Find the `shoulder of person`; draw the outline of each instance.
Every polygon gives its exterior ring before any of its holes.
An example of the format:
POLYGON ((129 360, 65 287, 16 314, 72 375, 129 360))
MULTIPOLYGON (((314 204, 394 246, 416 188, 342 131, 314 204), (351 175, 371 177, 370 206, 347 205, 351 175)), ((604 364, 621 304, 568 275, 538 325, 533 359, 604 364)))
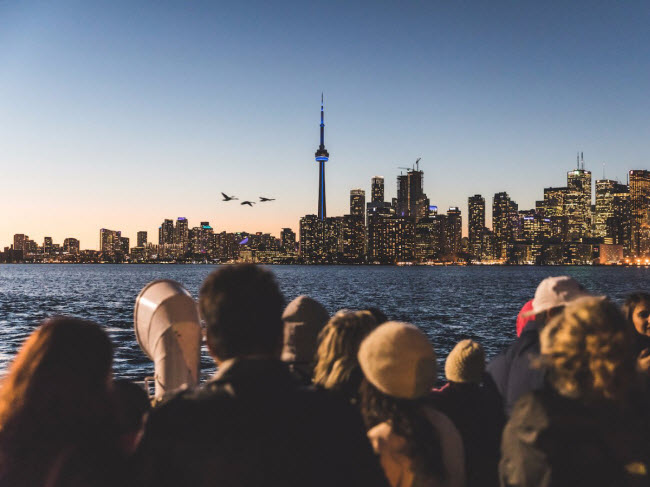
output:
POLYGON ((232 392, 227 383, 210 382, 200 387, 178 389, 169 394, 155 404, 149 414, 148 424, 148 428, 154 427, 161 423, 170 423, 180 425, 186 422, 191 422, 199 419, 196 415, 206 408, 214 408, 217 403, 224 403, 232 401, 232 392))

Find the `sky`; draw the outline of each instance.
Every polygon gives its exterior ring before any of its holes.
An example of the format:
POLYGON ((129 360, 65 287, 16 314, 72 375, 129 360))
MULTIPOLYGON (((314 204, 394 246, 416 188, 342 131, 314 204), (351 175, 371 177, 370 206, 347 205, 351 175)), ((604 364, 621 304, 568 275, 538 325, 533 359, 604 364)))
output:
POLYGON ((45 235, 60 243, 67 237, 79 237, 82 248, 98 249, 100 228, 119 230, 135 244, 136 231, 148 230, 150 241, 157 243, 157 229, 164 218, 188 217, 190 228, 208 220, 216 231, 262 231, 278 235, 283 226, 298 230, 299 217, 317 212, 318 170, 313 154, 317 148, 321 91, 325 97, 326 146, 331 156, 326 166, 327 216, 348 214, 350 188, 369 189, 372 176, 385 176, 387 198, 395 197, 398 167, 409 166, 420 156, 426 194, 437 207, 460 206, 466 228, 468 195, 484 195, 489 217, 493 193, 507 191, 522 209, 532 208, 547 186, 562 186, 579 150, 595 180, 605 177, 625 181, 628 169, 650 169, 650 3, 639 1, 492 1, 253 2, 15 1, 0 0, 0 220, 0 248, 11 244, 14 233, 25 233, 41 244, 45 235), (251 207, 221 202, 221 191, 254 201, 263 195, 277 200, 251 207))

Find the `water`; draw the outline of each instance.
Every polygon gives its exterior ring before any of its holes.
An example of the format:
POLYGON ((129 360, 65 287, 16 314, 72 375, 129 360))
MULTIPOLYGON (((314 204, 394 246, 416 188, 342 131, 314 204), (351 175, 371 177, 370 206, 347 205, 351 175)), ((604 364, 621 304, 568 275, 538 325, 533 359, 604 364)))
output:
MULTIPOLYGON (((650 268, 592 267, 413 267, 347 266, 271 266, 288 301, 301 294, 307 294, 321 301, 331 313, 342 308, 356 309, 376 305, 392 319, 412 322, 422 328, 431 339, 441 360, 461 338, 474 338, 483 344, 489 357, 493 356, 513 339, 515 318, 522 305, 533 296, 536 286, 546 276, 566 274, 573 276, 594 293, 607 295, 620 302, 627 293, 649 287, 650 268)), ((153 366, 137 345, 133 331, 133 303, 142 286, 155 279, 173 279, 179 281, 196 297, 202 280, 217 266, 199 265, 0 265, 0 372, 4 371, 23 341, 41 320, 55 314, 67 314, 93 320, 104 326, 115 344, 115 376, 139 380, 153 372, 153 366)), ((213 370, 212 362, 204 352, 202 368, 207 375, 213 370)))

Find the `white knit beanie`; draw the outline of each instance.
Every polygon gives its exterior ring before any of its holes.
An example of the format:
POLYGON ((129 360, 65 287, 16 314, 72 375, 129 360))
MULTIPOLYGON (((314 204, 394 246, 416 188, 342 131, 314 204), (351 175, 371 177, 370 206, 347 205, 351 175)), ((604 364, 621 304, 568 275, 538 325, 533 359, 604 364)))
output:
POLYGON ((379 326, 365 338, 360 347, 358 355, 358 360, 367 380, 382 392, 390 396, 407 399, 415 399, 428 393, 435 384, 437 369, 435 351, 425 334, 413 325, 397 322, 388 322, 379 326))
POLYGON ((485 356, 483 348, 479 343, 469 339, 465 339, 458 343, 449 354, 445 363, 445 373, 448 381, 463 383, 481 383, 485 367, 485 356))

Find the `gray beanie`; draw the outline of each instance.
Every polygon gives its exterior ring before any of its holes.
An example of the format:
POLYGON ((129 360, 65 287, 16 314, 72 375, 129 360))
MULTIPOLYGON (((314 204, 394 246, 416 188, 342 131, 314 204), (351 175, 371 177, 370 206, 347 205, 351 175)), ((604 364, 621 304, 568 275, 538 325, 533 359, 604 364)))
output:
POLYGON ((322 304, 307 296, 302 295, 296 298, 288 304, 282 316, 284 323, 284 344, 281 359, 286 362, 311 363, 314 359, 317 348, 319 333, 329 320, 329 314, 322 304))

